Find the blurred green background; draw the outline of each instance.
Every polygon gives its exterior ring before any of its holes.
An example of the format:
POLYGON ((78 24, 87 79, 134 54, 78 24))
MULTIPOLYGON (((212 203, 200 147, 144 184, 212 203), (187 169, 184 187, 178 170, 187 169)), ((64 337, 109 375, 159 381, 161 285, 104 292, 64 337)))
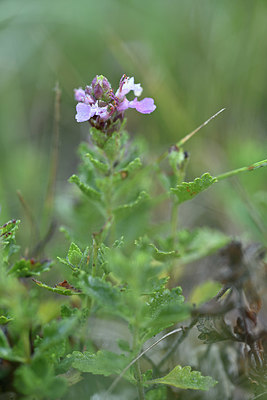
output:
MULTIPOLYGON (((0 44, 1 50, 0 73, 1 102, 0 119, 0 219, 2 223, 11 218, 28 219, 15 191, 20 190, 34 217, 38 219, 42 212, 47 190, 53 135, 55 85, 57 80, 62 90, 60 132, 59 170, 57 176, 57 192, 63 198, 69 187, 67 179, 77 168, 76 148, 81 140, 87 138, 88 124, 77 124, 74 118, 76 104, 73 98, 73 88, 88 84, 96 74, 105 74, 115 88, 123 72, 134 77, 144 88, 143 95, 154 98, 158 109, 148 117, 132 111, 128 116, 128 128, 130 132, 146 138, 149 142, 151 153, 160 154, 169 146, 194 129, 221 108, 226 107, 225 111, 187 143, 186 150, 190 151, 191 159, 187 178, 191 179, 207 171, 214 175, 266 158, 267 92, 267 2, 263 0, 175 0, 45 0, 0 0, 0 44)), ((207 224, 234 235, 244 233, 254 240, 266 240, 267 221, 266 188, 266 169, 262 169, 219 184, 183 208, 183 223, 188 226, 207 224)))

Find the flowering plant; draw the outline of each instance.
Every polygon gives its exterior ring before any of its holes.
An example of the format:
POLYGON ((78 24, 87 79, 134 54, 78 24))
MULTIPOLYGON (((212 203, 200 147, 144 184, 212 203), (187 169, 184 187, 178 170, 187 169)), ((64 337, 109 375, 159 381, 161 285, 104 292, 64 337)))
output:
POLYGON ((119 87, 115 94, 107 78, 102 75, 98 75, 92 80, 91 84, 86 86, 84 90, 81 88, 75 90, 75 98, 78 102, 76 109, 77 113, 75 117, 78 123, 79 122, 89 121, 92 126, 97 127, 103 130, 107 130, 107 127, 113 126, 116 121, 123 119, 124 111, 131 107, 143 114, 151 114, 156 108, 153 98, 145 98, 139 102, 136 97, 140 96, 143 90, 140 84, 135 84, 133 77, 129 78, 124 74, 120 80, 119 87), (131 91, 133 91, 135 96, 134 100, 130 101, 125 96, 131 91))
MULTIPOLYGON (((12 220, 0 226, 0 381, 1 398, 22 398, 31 400, 62 399, 71 400, 79 395, 95 400, 140 400, 177 399, 177 394, 181 400, 196 398, 193 390, 206 391, 212 389, 211 398, 233 398, 232 366, 227 374, 221 363, 225 356, 218 345, 213 354, 210 346, 203 352, 195 349, 196 336, 190 343, 189 331, 194 328, 198 330, 199 340, 217 346, 217 342, 228 340, 234 353, 241 343, 245 349, 246 372, 259 393, 266 391, 266 329, 260 322, 261 299, 251 278, 247 257, 243 256, 243 247, 221 232, 211 228, 178 229, 178 213, 180 206, 223 179, 247 171, 251 171, 267 165, 266 160, 216 176, 211 176, 208 172, 190 182, 184 180, 190 155, 183 148, 185 142, 211 119, 182 139, 150 164, 139 157, 144 152, 139 140, 130 140, 125 128, 124 112, 130 107, 146 115, 155 110, 154 100, 148 97, 138 102, 143 87, 124 75, 115 93, 104 76, 96 76, 88 87, 75 90, 77 122, 90 121, 90 138, 79 147, 81 162, 78 175, 73 175, 70 179, 80 190, 82 195, 66 205, 61 196, 59 213, 68 226, 61 228, 70 244, 66 256, 57 258, 64 266, 60 283, 54 275, 48 280, 55 285, 44 283, 48 278, 38 278, 51 269, 53 262, 43 257, 43 251, 51 232, 24 253, 24 257, 18 256, 19 248, 16 243, 16 233, 20 221, 12 220), (193 300, 186 302, 175 276, 181 278, 184 266, 224 247, 223 265, 230 266, 226 272, 224 267, 220 278, 201 285, 197 283, 192 296, 197 307, 193 306, 193 300), (160 207, 166 209, 166 201, 171 212, 166 224, 152 219, 152 215, 157 215, 160 207), (205 374, 212 374, 219 382, 194 370, 189 366, 180 366, 193 358, 195 367, 205 374), (130 91, 134 91, 134 101, 126 98, 130 91), (231 327, 227 316, 229 311, 233 313, 231 327), (215 354, 212 365, 204 361, 215 354), (162 167, 161 160, 166 160, 167 167, 162 167), (173 327, 183 322, 186 326, 173 327), (59 300, 59 296, 65 296, 65 301, 59 300)), ((197 392, 197 398, 203 400, 208 397, 197 392)))

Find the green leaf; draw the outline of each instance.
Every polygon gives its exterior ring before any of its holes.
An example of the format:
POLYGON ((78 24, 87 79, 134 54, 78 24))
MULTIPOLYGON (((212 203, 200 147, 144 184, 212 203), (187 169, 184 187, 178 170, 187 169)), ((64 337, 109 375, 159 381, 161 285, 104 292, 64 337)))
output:
POLYGON ((17 277, 25 277, 38 276, 42 273, 50 270, 52 265, 52 261, 50 260, 36 261, 34 258, 26 260, 27 259, 21 259, 15 263, 9 271, 8 273, 11 274, 15 275, 17 277))
POLYGON ((101 193, 89 186, 82 182, 81 181, 77 175, 73 175, 69 178, 69 182, 75 183, 84 194, 91 200, 96 201, 100 201, 101 199, 101 193))
POLYGON ((105 164, 105 163, 94 158, 92 154, 88 153, 87 152, 86 156, 94 166, 94 167, 100 171, 105 174, 108 172, 109 168, 108 164, 105 164))
POLYGON ((174 324, 186 319, 190 316, 190 307, 188 304, 184 304, 184 298, 182 295, 182 290, 179 286, 170 290, 163 287, 156 291, 147 301, 147 311, 144 317, 144 321, 143 326, 144 327, 142 340, 144 341, 148 339, 156 334, 160 332, 164 329, 174 324))
POLYGON ((121 144, 120 137, 120 133, 118 132, 114 132, 106 141, 103 147, 104 150, 107 156, 110 160, 114 160, 117 155, 118 155, 121 144))
POLYGON ((103 310, 107 310, 114 315, 118 315, 125 318, 129 313, 125 304, 125 300, 121 291, 118 287, 112 286, 112 284, 101 279, 97 277, 89 276, 85 275, 85 279, 82 283, 83 294, 85 294, 92 298, 99 304, 103 307, 103 310))
POLYGON ((76 295, 78 295, 83 294, 79 291, 76 291, 72 289, 65 288, 64 286, 56 285, 55 287, 51 287, 41 282, 34 279, 32 279, 39 287, 43 288, 55 293, 67 296, 76 295))
POLYGON ((153 251, 153 255, 156 260, 163 261, 167 261, 167 260, 180 257, 179 252, 176 250, 168 251, 164 251, 160 250, 152 243, 150 243, 149 246, 153 248, 154 252, 153 251))
POLYGON ((54 370, 52 365, 43 357, 38 357, 33 359, 32 363, 29 365, 25 365, 18 368, 15 373, 15 386, 19 392, 32 398, 42 399, 46 398, 51 400, 60 398, 64 394, 67 389, 67 380, 64 378, 55 376, 54 370))
MULTIPOLYGON (((96 353, 92 353, 87 351, 83 353, 76 351, 66 357, 71 358, 72 362, 72 366, 82 372, 89 372, 98 375, 110 376, 111 375, 119 375, 128 364, 130 363, 131 359, 122 354, 118 354, 107 351, 99 351, 96 353)), ((134 382, 135 380, 129 369, 123 376, 127 379, 134 382)))
POLYGON ((130 174, 131 173, 142 167, 142 163, 140 157, 138 157, 128 163, 120 172, 122 172, 124 171, 130 174))
POLYGON ((68 261, 73 265, 79 265, 80 262, 82 257, 83 257, 83 253, 82 252, 77 245, 73 242, 72 242, 68 251, 68 261))
POLYGON ((212 177, 209 173, 204 173, 200 178, 196 178, 193 182, 184 182, 176 187, 177 188, 170 188, 171 192, 175 194, 178 198, 178 202, 179 204, 186 201, 191 199, 201 192, 205 190, 210 187, 213 183, 217 182, 217 178, 212 177))
POLYGON ((59 361, 59 358, 64 356, 66 351, 67 344, 67 340, 69 336, 73 336, 77 326, 78 320, 77 316, 75 314, 74 316, 60 320, 59 321, 55 320, 44 326, 43 331, 42 337, 37 337, 35 341, 35 353, 39 355, 41 354, 48 358, 54 362, 59 361))
POLYGON ((200 372, 196 371, 191 371, 191 367, 187 366, 186 367, 182 367, 178 365, 171 372, 165 376, 161 378, 155 379, 148 382, 152 384, 158 384, 156 383, 170 385, 178 388, 185 389, 203 390, 204 391, 208 390, 218 383, 209 376, 202 376, 200 372))
POLYGON ((96 143, 97 146, 101 148, 103 148, 105 143, 106 143, 107 137, 102 131, 97 129, 98 128, 91 127, 90 130, 90 134, 94 143, 96 143))
POLYGON ((186 230, 178 232, 179 244, 178 250, 180 254, 180 262, 185 264, 199 259, 213 253, 228 244, 232 239, 219 231, 205 227, 205 228, 196 229, 191 232, 186 230))
POLYGON ((147 192, 143 191, 141 191, 137 198, 133 201, 127 204, 126 204, 116 207, 113 211, 117 218, 118 217, 124 217, 125 215, 126 214, 132 211, 132 209, 142 204, 147 200, 149 199, 149 196, 147 192))
POLYGON ((5 225, 0 226, 0 250, 2 250, 2 258, 4 263, 7 263, 10 257, 18 251, 20 247, 16 245, 15 235, 18 228, 19 223, 20 225, 20 220, 17 220, 13 219, 4 224, 5 225))

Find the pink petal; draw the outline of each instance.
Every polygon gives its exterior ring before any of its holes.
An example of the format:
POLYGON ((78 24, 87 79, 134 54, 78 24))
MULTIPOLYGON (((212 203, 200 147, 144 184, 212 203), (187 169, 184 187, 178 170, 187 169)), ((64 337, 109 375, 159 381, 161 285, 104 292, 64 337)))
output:
POLYGON ((129 108, 129 102, 125 97, 122 102, 120 102, 117 108, 118 111, 121 112, 122 112, 129 108))
POLYGON ((133 101, 129 102, 129 108, 134 108, 139 112, 144 114, 148 114, 153 112, 156 108, 156 107, 152 98, 144 98, 143 100, 139 101, 138 102, 136 97, 133 101))
POLYGON ((92 116, 91 109, 90 105, 83 103, 78 103, 76 107, 76 109, 77 113, 75 117, 78 123, 79 122, 83 122, 89 120, 91 117, 92 116))

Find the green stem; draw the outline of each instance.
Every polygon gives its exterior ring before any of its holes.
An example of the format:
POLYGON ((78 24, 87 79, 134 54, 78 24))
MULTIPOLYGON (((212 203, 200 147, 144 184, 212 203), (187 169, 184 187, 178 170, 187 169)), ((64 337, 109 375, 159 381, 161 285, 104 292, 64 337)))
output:
POLYGON ((177 200, 174 200, 173 205, 172 203, 171 221, 171 233, 173 245, 173 247, 175 246, 177 239, 178 220, 178 214, 179 204, 177 200))
POLYGON ((227 178, 238 174, 242 172, 251 171, 255 170, 255 169, 267 166, 267 159, 260 161, 253 164, 249 166, 244 167, 233 170, 219 175, 216 177, 217 181, 219 181, 227 178))
MULTIPOLYGON (((137 388, 139 399, 140 400, 145 400, 145 395, 144 388, 142 382, 142 376, 140 366, 140 360, 138 359, 135 364, 134 367, 135 372, 135 376, 137 383, 137 388)), ((138 352, 139 348, 139 316, 140 315, 136 316, 134 331, 133 340, 133 353, 138 352)))

